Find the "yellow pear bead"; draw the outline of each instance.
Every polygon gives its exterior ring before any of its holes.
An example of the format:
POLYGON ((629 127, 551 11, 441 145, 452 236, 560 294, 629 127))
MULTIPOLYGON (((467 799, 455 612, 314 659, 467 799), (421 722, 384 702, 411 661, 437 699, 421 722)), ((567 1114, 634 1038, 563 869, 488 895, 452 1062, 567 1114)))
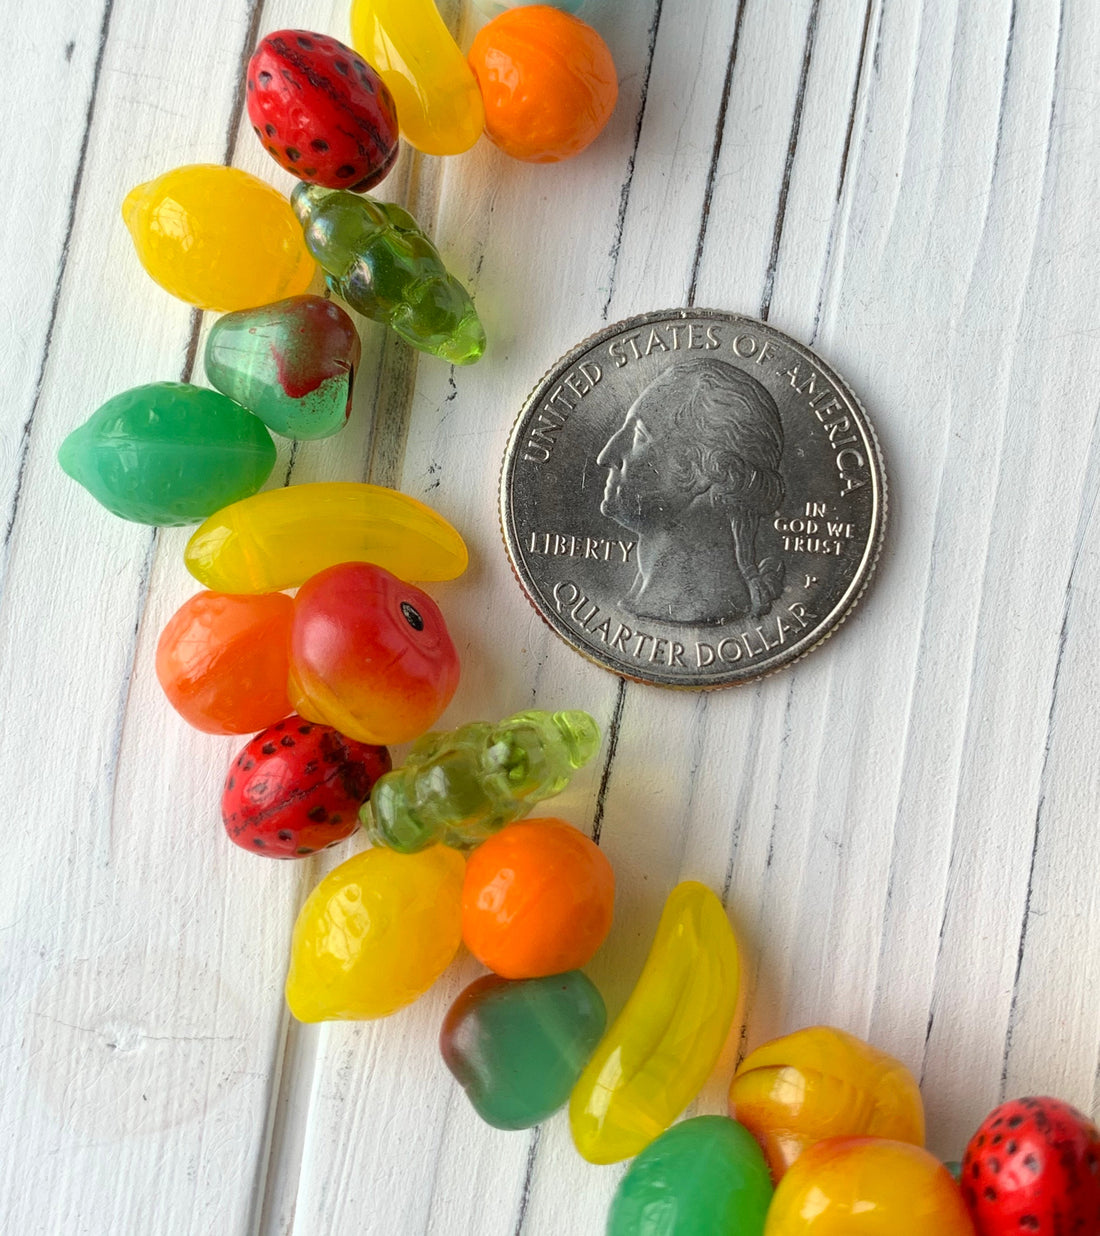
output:
POLYGON ((364 850, 336 868, 312 891, 296 920, 285 992, 290 1012, 302 1022, 340 1019, 365 1020, 385 1017, 414 1001, 430 987, 453 959, 461 941, 461 898, 465 860, 456 850, 441 845, 410 856, 384 848, 364 850))
POLYGON ((386 487, 354 482, 317 482, 266 491, 222 508, 198 527, 185 548, 185 565, 194 577, 213 591, 236 593, 263 593, 297 587, 325 568, 348 562, 369 562, 382 567, 406 582, 455 579, 468 565, 468 553, 461 535, 441 516, 418 500, 386 487))
POLYGON ((183 300, 208 310, 233 311, 257 307, 307 291, 316 273, 316 265, 306 247, 302 230, 287 199, 266 183, 241 170, 218 165, 189 165, 175 169, 132 189, 123 202, 122 213, 143 267, 158 284, 183 300))
POLYGON ((637 1154, 662 1133, 695 1097, 718 1061, 738 1004, 740 969, 736 939, 722 904, 712 890, 694 881, 677 885, 668 898, 646 964, 631 997, 597 1049, 573 1091, 569 1105, 573 1140, 580 1154, 593 1163, 608 1164, 637 1154))
POLYGON ((749 1053, 737 1071, 729 1091, 729 1115, 750 1130, 762 1146, 776 1182, 808 1147, 825 1138, 867 1136, 924 1145, 925 1125, 922 1101, 916 1080, 901 1062, 851 1034, 829 1026, 814 1026, 776 1039, 749 1053))
POLYGON ((351 12, 352 45, 381 75, 394 98, 401 135, 418 150, 435 155, 455 155, 472 147, 484 129, 485 115, 480 89, 467 62, 440 17, 433 0, 354 0, 351 12))

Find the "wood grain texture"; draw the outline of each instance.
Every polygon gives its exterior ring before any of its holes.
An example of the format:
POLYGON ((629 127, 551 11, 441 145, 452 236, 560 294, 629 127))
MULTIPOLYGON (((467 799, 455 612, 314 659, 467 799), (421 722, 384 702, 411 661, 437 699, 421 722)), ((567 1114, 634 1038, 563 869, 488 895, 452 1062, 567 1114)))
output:
MULTIPOLYGON (((463 681, 443 724, 529 707, 587 707, 605 730, 602 752, 552 809, 598 837, 619 877, 615 928, 589 973, 617 1011, 641 968, 665 895, 680 878, 700 878, 722 894, 744 946, 746 1018, 693 1110, 718 1112, 738 1053, 796 1026, 831 1021, 903 1057, 923 1081, 932 1149, 951 1158, 1002 1096, 1049 1091, 1095 1114, 1100 1107, 1100 779, 1095 752, 1100 684, 1100 419, 1094 386, 1100 265, 1100 9, 1085 0, 591 0, 586 15, 608 38, 621 73, 621 100, 606 134, 580 158, 552 168, 512 163, 486 142, 449 162, 405 153, 381 192, 410 206, 475 297, 492 341, 481 364, 456 371, 362 323, 364 355, 352 425, 335 440, 282 447, 272 483, 369 478, 427 500, 465 532, 473 564, 463 579, 434 587, 464 661, 463 681), (878 427, 889 469, 891 522, 875 585, 841 632, 801 664, 752 686, 702 696, 624 684, 573 655, 542 623, 517 589, 500 545, 495 493, 504 443, 522 399, 557 356, 607 321, 684 303, 757 315, 815 347, 849 379, 878 427)), ((261 32, 289 25, 347 36, 344 0, 199 0, 185 10, 133 0, 35 6, 18 33, 27 87, 12 93, 9 129, 28 143, 2 188, 6 373, 0 425, 0 762, 15 811, 0 901, 0 1228, 23 1232, 596 1236, 623 1168, 592 1168, 575 1155, 563 1115, 526 1134, 482 1126, 444 1068, 434 1043, 446 1005, 479 970, 464 956, 417 1005, 381 1023, 298 1026, 286 1016, 280 991, 296 907, 334 858, 284 866, 229 852, 216 817, 221 778, 235 743, 190 732, 160 698, 151 663, 160 627, 195 587, 181 564, 186 530, 151 531, 113 519, 58 471, 56 445, 106 397, 138 382, 192 377, 208 322, 154 286, 137 264, 117 211, 126 189, 178 163, 227 161, 289 188, 242 118, 241 65, 261 32)), ((457 0, 442 8, 465 45, 482 19, 457 0)))

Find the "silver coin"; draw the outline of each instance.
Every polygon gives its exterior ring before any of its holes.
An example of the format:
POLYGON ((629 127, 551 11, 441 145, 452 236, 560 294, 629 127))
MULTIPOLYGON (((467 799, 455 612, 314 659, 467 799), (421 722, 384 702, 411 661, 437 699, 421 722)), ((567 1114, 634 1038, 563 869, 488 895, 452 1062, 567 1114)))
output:
POLYGON ((573 649, 615 673, 642 682, 685 688, 717 688, 751 680, 786 666, 826 639, 853 609, 874 570, 884 530, 887 484, 876 436, 859 402, 841 378, 812 351, 762 322, 712 310, 652 312, 614 324, 582 343, 554 365, 523 406, 508 442, 501 477, 501 521, 505 545, 517 578, 539 614, 573 649))

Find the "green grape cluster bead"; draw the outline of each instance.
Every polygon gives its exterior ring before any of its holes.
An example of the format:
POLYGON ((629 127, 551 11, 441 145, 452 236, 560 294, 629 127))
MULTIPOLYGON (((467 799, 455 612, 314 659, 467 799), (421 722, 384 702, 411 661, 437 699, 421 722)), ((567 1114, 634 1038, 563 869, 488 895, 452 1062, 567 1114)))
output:
POLYGON ((408 854, 438 842, 461 849, 472 848, 509 823, 526 815, 538 802, 562 792, 578 769, 587 763, 598 750, 601 735, 594 719, 583 711, 550 712, 533 710, 516 714, 497 723, 474 722, 447 733, 427 733, 412 748, 404 766, 376 781, 370 801, 361 808, 360 819, 372 842, 408 854))
POLYGON ((455 364, 472 364, 485 352, 485 333, 468 292, 447 270, 434 245, 407 212, 395 204, 376 201, 367 195, 302 183, 294 189, 291 201, 304 230, 307 248, 326 272, 328 287, 360 314, 386 324, 411 345, 455 364))

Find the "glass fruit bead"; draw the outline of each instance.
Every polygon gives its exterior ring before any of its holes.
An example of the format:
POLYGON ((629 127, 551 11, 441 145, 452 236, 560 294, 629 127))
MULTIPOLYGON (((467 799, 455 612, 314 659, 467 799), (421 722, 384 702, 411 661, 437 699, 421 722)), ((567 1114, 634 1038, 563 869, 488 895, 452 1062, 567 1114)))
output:
POLYGON ((220 317, 210 331, 205 348, 205 371, 211 385, 258 416, 271 431, 289 438, 310 440, 328 437, 342 429, 350 416, 354 376, 361 356, 360 338, 348 314, 337 305, 318 296, 302 295, 254 309, 243 310, 220 317))
POLYGON ((638 1155, 616 1189, 607 1226, 607 1236, 758 1236, 762 1234, 773 1190, 766 1162, 753 1136, 737 1122, 722 1116, 708 1115, 685 1120, 664 1132, 638 1155))
POLYGON ((423 734, 445 709, 458 685, 459 661, 441 612, 428 595, 372 563, 345 563, 328 569, 308 580, 296 594, 290 638, 289 692, 295 709, 305 718, 324 723, 361 742, 388 745, 404 742, 423 734))
POLYGON ((403 856, 386 849, 368 849, 353 856, 330 873, 310 894, 295 922, 285 994, 291 1013, 303 1023, 337 1019, 363 1020, 385 1017, 412 1002, 431 986, 454 957, 460 943, 460 904, 464 859, 455 850, 439 846, 413 856, 403 856))
POLYGON ((402 135, 409 143, 426 154, 457 155, 470 148, 480 137, 484 124, 484 110, 478 87, 462 54, 440 16, 433 0, 353 0, 351 11, 352 42, 358 52, 379 71, 395 100, 402 135))
POLYGON ((226 775, 221 805, 223 822, 230 840, 244 849, 269 857, 288 859, 304 857, 337 843, 358 828, 358 808, 367 797, 376 779, 391 768, 391 758, 386 747, 356 743, 329 727, 292 715, 261 731, 239 752, 226 775))
POLYGON ((666 902, 649 955, 635 989, 580 1078, 570 1099, 570 1121, 575 1145, 582 1156, 594 1163, 612 1163, 637 1154, 656 1138, 696 1096, 716 1064, 733 1020, 739 994, 740 966, 736 939, 722 904, 711 890, 696 882, 685 882, 675 887, 666 902))
POLYGON ((185 602, 165 625, 156 648, 156 675, 169 702, 190 725, 210 734, 254 733, 285 716, 292 710, 287 691, 289 633, 293 611, 292 599, 280 593, 245 597, 202 591, 185 602))
POLYGON ((187 165, 172 170, 129 191, 121 209, 141 263, 152 278, 173 295, 202 308, 224 312, 255 307, 306 291, 317 273, 287 199, 268 184, 239 169, 216 165, 187 165))
POLYGON ((945 1166, 925 1150, 912 1144, 878 1138, 834 1138, 821 1141, 808 1148, 779 1181, 764 1229, 764 1236, 975 1236, 975 1232, 958 1187, 945 1166))
POLYGON ((402 767, 380 780, 360 815, 371 841, 409 854, 437 842, 461 848, 476 846, 508 823, 528 814, 536 803, 563 792, 575 772, 594 756, 601 740, 595 720, 582 711, 547 712, 530 709, 494 723, 472 722, 446 733, 428 733, 414 745, 402 767))
POLYGON ((924 1145, 924 1112, 917 1082, 903 1063, 852 1035, 829 1026, 815 1026, 778 1038, 751 1052, 739 1067, 729 1089, 729 1115, 750 1129, 761 1144, 777 1181, 806 1148, 824 1138, 842 1136, 874 1136, 924 1145))
POLYGON ((407 580, 429 581, 453 579, 467 569, 468 553, 462 537, 443 517, 417 500, 390 488, 353 482, 317 482, 272 489, 226 507, 208 518, 191 537, 185 551, 186 568, 205 586, 228 592, 262 592, 298 587, 321 570, 346 562, 367 560, 407 580))
POLYGON ((216 391, 175 382, 159 382, 131 388, 107 401, 89 419, 66 437, 57 453, 61 468, 106 508, 122 518, 145 524, 170 526, 197 522, 226 504, 255 493, 266 480, 275 463, 275 446, 262 422, 238 404, 216 391))
POLYGON ((249 63, 247 73, 247 107, 253 130, 270 155, 285 170, 303 181, 354 191, 365 191, 380 182, 391 169, 398 155, 398 120, 393 98, 377 72, 359 54, 332 37, 305 30, 281 30, 263 37, 249 63))
POLYGON ((491 974, 474 982, 459 995, 445 1017, 440 1036, 440 1048, 446 1065, 463 1088, 479 1116, 490 1125, 503 1129, 523 1129, 535 1126, 562 1106, 604 1031, 606 1008, 598 990, 579 969, 550 976, 511 982, 491 974))
POLYGON ((484 97, 487 136, 512 158, 538 163, 556 162, 579 154, 598 137, 614 112, 618 91, 617 72, 609 49, 597 31, 581 20, 548 5, 513 8, 493 19, 476 34, 468 58, 484 97))
POLYGON ((327 190, 315 185, 299 184, 290 199, 301 222, 309 250, 326 272, 328 287, 358 313, 385 324, 412 346, 457 365, 474 364, 485 351, 485 333, 468 292, 447 270, 435 246, 408 213, 398 206, 353 193, 327 190))
POLYGON ((468 859, 463 891, 463 940, 470 952, 488 968, 508 979, 524 979, 556 974, 584 966, 602 944, 611 927, 614 903, 615 874, 606 856, 590 838, 561 819, 541 818, 511 824, 483 843, 468 859))

